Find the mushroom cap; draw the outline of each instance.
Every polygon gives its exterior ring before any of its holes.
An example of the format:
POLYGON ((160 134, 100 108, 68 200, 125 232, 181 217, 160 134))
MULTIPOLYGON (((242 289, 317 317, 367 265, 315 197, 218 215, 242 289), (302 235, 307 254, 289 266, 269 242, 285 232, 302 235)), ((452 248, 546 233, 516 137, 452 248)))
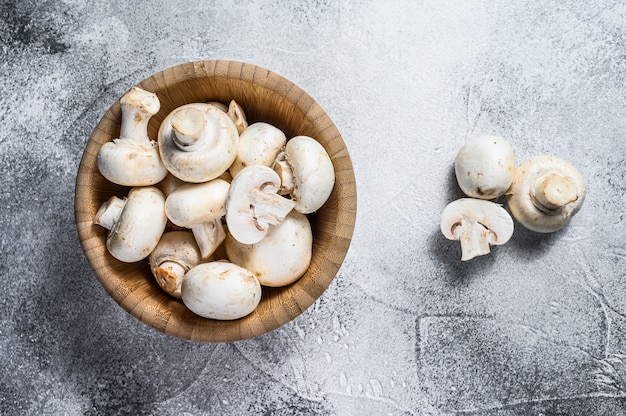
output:
POLYGON ((465 217, 472 219, 473 221, 481 224, 490 230, 493 238, 490 244, 497 245, 505 243, 512 237, 514 226, 511 216, 501 205, 494 202, 470 198, 462 198, 449 203, 443 210, 441 216, 441 230, 445 237, 451 240, 458 240, 458 233, 455 233, 455 227, 459 225, 462 218, 465 217))
POLYGON ((499 136, 482 136, 473 139, 466 143, 458 152, 454 164, 457 181, 463 192, 468 196, 480 199, 492 199, 504 194, 509 188, 513 179, 515 168, 515 158, 513 149, 509 142, 499 136))
POLYGON ((281 130, 270 124, 263 122, 258 122, 250 125, 240 134, 239 141, 239 147, 237 152, 237 156, 229 169, 230 173, 234 177, 245 167, 255 165, 261 165, 271 167, 279 152, 286 145, 286 136, 281 130))
POLYGON ((508 205, 513 217, 525 227, 535 232, 544 233, 554 232, 560 229, 580 210, 586 196, 586 185, 584 179, 578 170, 568 162, 556 157, 543 155, 526 160, 517 167, 514 179, 507 196, 508 205), (568 194, 568 198, 559 202, 560 207, 548 207, 542 206, 537 199, 540 196, 535 194, 537 187, 541 182, 550 187, 551 177, 560 178, 556 181, 558 186, 551 189, 556 196, 568 194))
POLYGON ((164 179, 168 172, 160 158, 158 149, 155 141, 139 142, 128 139, 115 139, 111 142, 104 143, 99 150, 97 157, 97 163, 99 171, 107 180, 120 185, 133 187, 154 185, 164 179))
POLYGON ((122 110, 123 118, 128 113, 134 114, 137 111, 149 116, 155 115, 160 109, 160 101, 155 93, 143 89, 135 86, 132 86, 120 99, 120 105, 122 110))
POLYGON ((165 229, 167 218, 165 214, 165 199, 161 191, 153 186, 132 188, 128 194, 126 202, 118 220, 109 231, 106 243, 107 248, 113 257, 124 262, 136 262, 148 257, 158 243, 165 229))
POLYGON ((261 241, 250 245, 240 243, 228 233, 224 244, 228 258, 232 262, 254 273, 262 285, 276 287, 284 286, 294 282, 302 276, 309 267, 312 255, 312 244, 313 238, 310 224, 307 216, 296 211, 292 210, 278 226, 270 228, 267 234, 261 241))
POLYGON ((262 293, 260 283, 253 273, 233 263, 218 261, 199 264, 187 272, 182 284, 181 291, 183 303, 193 312, 198 315, 206 318, 222 320, 234 320, 248 315, 256 308, 260 301, 262 293))
POLYGON ((197 224, 215 220, 225 215, 226 209, 226 202, 230 187, 229 183, 221 179, 214 179, 204 183, 186 183, 179 186, 170 193, 167 198, 165 204, 165 210, 168 218, 173 224, 181 227, 190 228, 197 224))
POLYGON ((199 264, 201 260, 200 250, 191 231, 171 231, 164 233, 159 242, 148 258, 151 271, 160 287, 167 293, 178 299, 181 299, 181 289, 182 281, 187 271, 199 264))
POLYGON ((313 213, 323 206, 331 194, 335 181, 335 174, 333 165, 329 155, 321 144, 313 138, 306 136, 297 136, 290 139, 285 146, 285 152, 287 156, 287 160, 292 169, 294 178, 294 189, 291 195, 295 202, 295 210, 304 214, 313 213))
POLYGON ((229 233, 240 242, 246 244, 253 244, 264 238, 270 226, 279 224, 293 207, 295 202, 276 194, 280 186, 280 179, 277 173, 269 167, 257 165, 247 167, 240 171, 231 183, 227 201, 225 218, 229 233))
POLYGON ((186 182, 199 183, 206 182, 219 176, 227 170, 236 157, 239 139, 237 128, 228 115, 214 105, 203 103, 190 103, 177 108, 166 117, 161 124, 158 135, 159 152, 164 164, 168 171, 178 178, 186 182), (179 134, 183 135, 187 134, 197 136, 192 144, 181 144, 174 127, 179 128, 179 134), (194 117, 187 122, 183 119, 185 115, 194 117), (199 114, 204 120, 197 120, 199 114))

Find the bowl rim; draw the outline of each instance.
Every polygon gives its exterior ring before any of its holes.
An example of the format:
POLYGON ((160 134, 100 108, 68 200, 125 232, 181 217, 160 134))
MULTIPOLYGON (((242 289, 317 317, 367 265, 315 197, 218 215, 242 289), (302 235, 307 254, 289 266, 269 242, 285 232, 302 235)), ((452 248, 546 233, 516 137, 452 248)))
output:
MULTIPOLYGON (((152 301, 146 294, 146 285, 155 286, 154 281, 128 286, 117 277, 126 266, 118 264, 106 250, 104 242, 107 230, 93 225, 95 189, 92 185, 93 175, 100 175, 95 164, 96 155, 101 145, 116 137, 109 131, 121 122, 121 111, 118 98, 98 121, 85 146, 76 177, 74 207, 79 242, 93 272, 106 291, 122 308, 145 324, 164 333, 187 340, 206 342, 229 342, 252 338, 274 330, 293 320, 313 304, 322 294, 336 277, 350 246, 356 220, 356 182, 350 155, 343 139, 330 117, 311 96, 294 83, 277 73, 259 66, 239 61, 221 60, 202 60, 188 62, 165 68, 134 85, 149 91, 168 91, 177 85, 199 79, 220 77, 229 82, 245 81, 270 91, 302 112, 304 119, 324 137, 323 141, 316 137, 328 152, 335 167, 336 182, 333 191, 337 205, 335 223, 327 226, 333 228, 322 231, 330 235, 334 249, 324 251, 314 267, 323 269, 312 278, 305 281, 301 279, 288 287, 291 295, 279 288, 275 299, 271 288, 264 288, 273 304, 271 316, 260 316, 256 311, 246 317, 233 321, 212 321, 212 326, 199 324, 207 320, 190 313, 163 312, 163 304, 167 299, 182 303, 164 294, 148 306, 144 301, 152 301)), ((130 187, 119 187, 127 191, 130 187)))

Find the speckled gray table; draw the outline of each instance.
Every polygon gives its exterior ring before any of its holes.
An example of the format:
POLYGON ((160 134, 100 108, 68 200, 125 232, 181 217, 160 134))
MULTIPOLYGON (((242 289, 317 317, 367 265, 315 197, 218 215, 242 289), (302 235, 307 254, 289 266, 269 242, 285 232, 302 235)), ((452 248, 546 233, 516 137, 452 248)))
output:
POLYGON ((626 63, 626 6, 621 1, 409 1, 402 2, 350 1, 140 2, 68 0, 38 2, 6 0, 0 6, 0 140, 2 289, 0 299, 0 414, 13 415, 430 415, 626 415, 626 63), (178 63, 202 59, 234 59, 271 69, 301 86, 329 112, 350 150, 358 185, 358 216, 352 246, 336 279, 315 305, 285 327, 252 340, 227 344, 195 344, 167 336, 143 325, 111 301, 91 271, 78 244, 73 211, 74 180, 84 145, 102 114, 125 90, 151 74, 178 63), (544 236, 517 227, 510 242, 486 256, 461 264, 459 244, 445 239, 438 230, 439 214, 447 202, 460 196, 452 171, 455 152, 469 138, 486 133, 502 135, 513 144, 519 161, 538 154, 550 153, 574 163, 588 180, 586 205, 565 230, 544 236))

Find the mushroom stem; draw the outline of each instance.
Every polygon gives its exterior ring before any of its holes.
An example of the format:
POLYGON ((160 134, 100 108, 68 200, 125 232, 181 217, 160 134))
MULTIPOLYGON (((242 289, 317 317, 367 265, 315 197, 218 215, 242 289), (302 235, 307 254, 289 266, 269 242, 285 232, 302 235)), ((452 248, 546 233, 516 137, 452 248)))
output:
POLYGON ((489 230, 482 224, 464 216, 463 217, 459 225, 458 224, 452 232, 457 235, 461 243, 462 255, 461 260, 466 261, 478 256, 485 255, 491 252, 490 251, 489 242, 491 238, 489 230), (460 228, 460 232, 456 230, 460 228))
POLYGON ((207 123, 205 117, 199 109, 191 107, 185 107, 174 111, 171 119, 171 123, 174 134, 173 138, 176 145, 180 150, 187 151, 192 150, 189 146, 193 145, 196 141, 200 139, 205 129, 207 123))
POLYGON ((531 195, 533 202, 536 207, 544 212, 554 211, 578 199, 576 184, 570 179, 558 174, 550 174, 538 179, 534 187, 531 191, 531 195))
MULTIPOLYGON (((281 223, 294 206, 295 202, 270 191, 271 192, 264 191, 268 187, 261 189, 252 189, 254 204, 251 208, 255 224, 260 231, 267 229, 271 225, 277 225, 281 223)), ((273 186, 270 187, 275 190, 273 186)))
POLYGON ((109 231, 118 221, 120 217, 124 207, 126 203, 126 199, 124 199, 114 196, 113 196, 101 205, 96 214, 93 221, 94 223, 103 227, 109 231))
POLYGON ((207 259, 210 255, 214 253, 215 251, 224 240, 226 236, 226 234, 222 224, 221 219, 218 219, 211 221, 199 223, 191 227, 192 232, 200 250, 201 256, 203 260, 207 259))
POLYGON ((122 112, 122 118, 119 139, 137 142, 150 142, 147 132, 148 123, 151 117, 159 111, 160 103, 156 94, 141 89, 133 86, 120 100, 122 112))
POLYGON ((274 163, 273 168, 279 176, 281 181, 280 189, 278 193, 281 195, 289 195, 294 191, 295 187, 295 180, 293 170, 289 163, 287 159, 287 155, 285 152, 281 152, 277 157, 274 163))
POLYGON ((182 283, 182 280, 189 267, 182 266, 178 261, 166 260, 157 266, 154 272, 155 277, 161 287, 169 293, 173 293, 176 291, 180 292, 180 287, 182 283))

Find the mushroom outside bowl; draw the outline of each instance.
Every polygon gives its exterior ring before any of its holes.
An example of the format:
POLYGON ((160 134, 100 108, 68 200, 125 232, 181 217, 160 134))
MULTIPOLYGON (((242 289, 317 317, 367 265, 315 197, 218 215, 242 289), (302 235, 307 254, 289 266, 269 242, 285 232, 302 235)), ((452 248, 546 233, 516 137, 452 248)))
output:
POLYGON ((147 259, 131 263, 124 263, 114 258, 106 248, 107 229, 93 224, 94 217, 100 206, 112 196, 125 197, 131 188, 114 184, 103 177, 98 169, 96 159, 101 146, 119 136, 121 121, 121 107, 118 99, 98 123, 88 141, 81 160, 76 180, 75 211, 79 240, 89 264, 106 291, 121 307, 144 323, 166 334, 193 341, 212 342, 230 342, 255 337, 275 329, 292 320, 314 303, 334 279, 348 251, 356 219, 356 184, 349 152, 338 130, 328 115, 308 94, 292 82, 269 70, 246 63, 216 60, 184 63, 164 70, 140 82, 137 86, 157 95, 161 103, 160 110, 149 120, 148 135, 155 140, 161 122, 172 110, 188 103, 216 101, 227 103, 234 99, 244 110, 249 122, 263 121, 282 129, 288 139, 302 134, 312 137, 319 141, 331 157, 336 179, 332 193, 323 207, 309 216, 313 233, 313 250, 311 264, 303 276, 291 285, 276 288, 264 287, 259 305, 250 315, 231 321, 212 320, 195 315, 179 300, 170 296, 161 289, 151 273, 147 259))

